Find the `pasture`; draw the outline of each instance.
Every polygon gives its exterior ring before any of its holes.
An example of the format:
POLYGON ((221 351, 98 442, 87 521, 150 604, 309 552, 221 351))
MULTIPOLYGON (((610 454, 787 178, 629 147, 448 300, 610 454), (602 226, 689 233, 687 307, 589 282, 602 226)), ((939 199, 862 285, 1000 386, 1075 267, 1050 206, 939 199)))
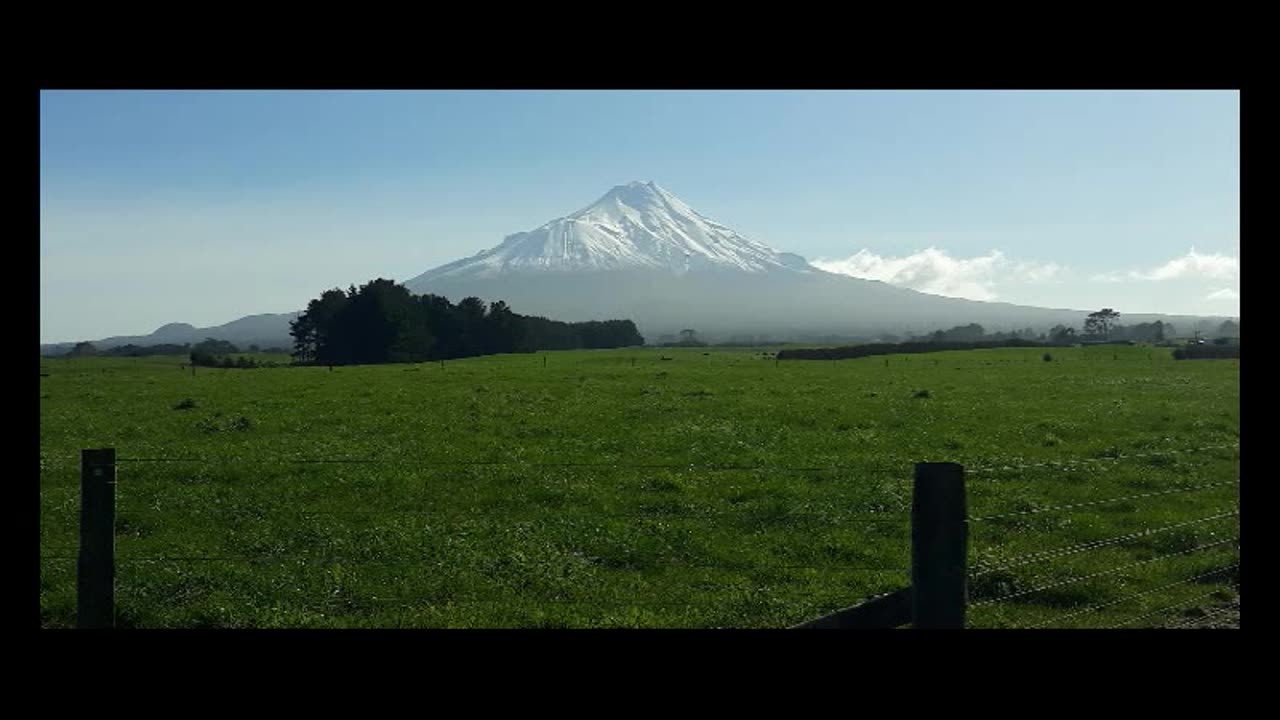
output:
POLYGON ((181 370, 182 358, 40 359, 40 601, 42 626, 74 626, 80 449, 114 447, 118 452, 116 601, 118 627, 786 627, 908 584, 910 488, 915 461, 955 461, 968 466, 971 552, 971 627, 1158 625, 1184 604, 1230 597, 1235 570, 1209 575, 1237 563, 1239 360, 1175 361, 1165 348, 1100 346, 1044 349, 995 349, 826 361, 782 361, 748 349, 645 349, 552 352, 405 365, 181 370))

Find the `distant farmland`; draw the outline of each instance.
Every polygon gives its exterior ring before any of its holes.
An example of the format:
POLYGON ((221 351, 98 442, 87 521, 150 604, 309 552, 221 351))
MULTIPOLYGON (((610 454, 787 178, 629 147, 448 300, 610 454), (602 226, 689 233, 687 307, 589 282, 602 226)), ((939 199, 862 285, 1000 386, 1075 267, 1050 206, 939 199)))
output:
POLYGON ((80 449, 117 448, 117 627, 784 627, 908 585, 910 484, 913 462, 954 460, 970 468, 971 627, 1161 625, 1185 606, 1228 599, 1237 574, 1239 361, 1178 362, 1167 348, 1100 346, 974 350, 822 362, 778 361, 759 350, 699 348, 553 352, 406 365, 182 370, 182 357, 41 359, 40 412, 41 617, 44 627, 74 626, 80 449))

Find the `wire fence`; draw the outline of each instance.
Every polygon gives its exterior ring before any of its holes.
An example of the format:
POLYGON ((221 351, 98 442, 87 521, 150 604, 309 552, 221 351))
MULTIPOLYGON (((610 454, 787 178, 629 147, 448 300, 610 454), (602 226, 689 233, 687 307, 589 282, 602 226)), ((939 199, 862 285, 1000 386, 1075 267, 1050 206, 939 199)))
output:
POLYGON ((980 577, 988 574, 1060 558, 1125 543, 1130 541, 1150 538, 1152 536, 1191 526, 1226 518, 1236 517, 1240 514, 1238 510, 1231 510, 1200 518, 1153 529, 1148 529, 1109 538, 1081 543, 1054 550, 1030 553, 998 565, 976 565, 969 577, 980 577))
MULTIPOLYGON (((572 502, 576 498, 560 498, 562 505, 550 507, 517 496, 461 508, 458 503, 426 506, 309 508, 265 501, 257 505, 231 500, 220 506, 183 507, 169 500, 154 507, 132 504, 128 487, 139 478, 127 469, 117 484, 123 489, 118 519, 173 518, 185 512, 226 520, 262 523, 272 518, 424 518, 436 523, 467 518, 487 519, 500 528, 520 524, 518 509, 536 519, 608 521, 707 521, 729 519, 756 526, 741 532, 743 542, 778 535, 810 544, 781 554, 776 547, 742 559, 690 557, 677 551, 688 535, 652 535, 667 542, 659 556, 637 559, 649 529, 631 526, 621 558, 603 559, 587 552, 565 560, 648 578, 647 573, 709 570, 736 574, 757 586, 768 573, 834 575, 855 598, 885 591, 884 579, 910 579, 910 562, 886 562, 883 547, 860 550, 849 538, 870 537, 905 550, 911 514, 910 496, 886 488, 904 488, 910 482, 910 463, 780 465, 763 463, 601 462, 423 459, 400 456, 331 458, 144 457, 117 457, 116 463, 128 467, 319 465, 388 466, 441 470, 473 468, 501 469, 515 473, 534 469, 588 471, 591 487, 598 487, 603 473, 667 471, 698 475, 727 473, 802 474, 827 473, 881 484, 881 495, 840 497, 839 508, 825 495, 749 496, 733 504, 714 494, 688 502, 646 507, 641 500, 617 505, 572 502), (823 522, 832 532, 795 535, 801 522, 823 522), (851 581, 845 573, 884 578, 878 581, 851 581), (898 526, 886 532, 873 528, 898 526)), ((982 611, 1003 610, 996 626, 1035 628, 1073 626, 1086 617, 1105 617, 1111 627, 1124 628, 1158 620, 1170 611, 1217 595, 1238 580, 1238 534, 1200 539, 1200 528, 1239 519, 1238 498, 1232 507, 1193 505, 1208 513, 1198 517, 970 564, 970 584, 1035 570, 1011 586, 972 594, 968 607, 980 613, 973 626, 982 626, 982 611), (1047 608, 1036 599, 1098 582, 1139 583, 1140 590, 1028 622, 1018 618, 1037 617, 1047 608), (1140 585, 1141 572, 1234 548, 1234 563, 1152 588, 1140 585), (1154 609, 1137 601, 1205 580, 1218 584, 1218 589, 1154 609), (1127 561, 1088 569, 1059 568, 1045 575, 1044 567, 1106 553, 1128 554, 1127 561), (1195 541, 1146 556, 1133 555, 1155 540, 1189 533, 1195 541), (1127 604, 1137 607, 1129 618, 1115 616, 1127 604)), ((321 538, 311 542, 286 542, 252 552, 193 552, 185 547, 174 552, 123 552, 114 559, 125 567, 159 563, 225 563, 319 568, 439 568, 442 554, 371 556, 372 551, 343 554, 324 549, 321 538)), ((1140 505, 1221 490, 1239 484, 1238 477, 1228 481, 1182 483, 1161 490, 1068 502, 1029 501, 1030 506, 967 516, 974 529, 1015 520, 1052 515, 1096 517, 1096 511, 1121 504, 1140 505)), ((637 596, 626 599, 555 599, 554 582, 542 594, 464 599, 427 593, 431 605, 529 603, 608 606, 683 607, 724 605, 715 590, 700 584, 701 595, 673 601, 637 596)), ((1071 460, 1016 464, 991 462, 965 467, 965 473, 984 483, 1001 474, 1104 467, 1143 458, 1195 455, 1239 446, 1233 443, 1071 460)), ((75 561, 74 544, 42 544, 41 561, 75 561)), ((422 605, 425 596, 390 596, 366 593, 364 600, 422 605)), ((72 511, 73 493, 60 508, 72 511)), ((634 483, 621 483, 628 490, 642 490, 634 483)), ((1043 536, 1035 544, 1049 544, 1043 536)))
POLYGON ((1186 493, 1238 484, 1238 480, 1175 488, 1158 492, 1146 493, 1086 502, 1044 507, 998 514, 967 518, 971 522, 981 522, 1004 518, 1051 512, 1057 512, 1104 505, 1179 493, 1186 493))
POLYGON ((1069 612, 1032 625, 1024 626, 1030 628, 1040 628, 1059 623, 1069 619, 1118 605, 1131 600, 1167 590, 1176 587, 1194 583, 1203 579, 1224 574, 1239 567, 1239 563, 1217 569, 1189 578, 1144 591, 1128 594, 1119 599, 1087 607, 1081 610, 1069 612))
POLYGON ((1094 458, 1089 458, 1045 461, 1037 463, 1005 464, 989 464, 965 468, 968 474, 980 476, 1004 472, 1047 468, 1056 469, 1070 469, 1094 466, 1100 463, 1107 463, 1127 460, 1184 455, 1194 455, 1212 450, 1238 448, 1238 443, 1224 443, 1184 449, 1170 448, 1147 452, 1131 453, 1114 452, 1094 458))
MULTIPOLYGON (((660 471, 697 474, 742 473, 807 474, 830 473, 868 475, 872 474, 904 480, 904 467, 908 479, 911 461, 905 459, 898 463, 828 463, 808 465, 791 465, 771 463, 734 463, 594 461, 556 461, 515 459, 495 460, 443 459, 436 457, 419 457, 399 455, 384 457, 357 457, 303 458, 284 456, 236 456, 232 455, 177 457, 117 457, 116 462, 121 465, 194 465, 224 468, 238 466, 250 468, 277 466, 364 466, 417 470, 464 469, 476 468, 517 471, 552 470, 606 470, 611 472, 660 471)), ((41 456, 41 469, 79 469, 78 458, 41 456)))
POLYGON ((1237 612, 1234 607, 1226 607, 1204 612, 1202 616, 1193 616, 1171 626, 1172 629, 1177 629, 1194 628, 1216 618, 1232 613, 1237 612))
MULTIPOLYGON (((881 554, 871 557, 837 553, 739 552, 737 547, 688 548, 689 523, 729 524, 723 535, 740 537, 745 546, 775 530, 812 522, 839 529, 852 523, 891 526, 897 544, 905 548, 910 507, 894 495, 906 482, 881 466, 844 464, 844 472, 896 489, 872 501, 820 507, 807 497, 776 498, 769 492, 753 493, 760 475, 840 472, 839 467, 757 463, 474 461, 417 461, 411 457, 286 458, 142 457, 118 457, 116 521, 170 529, 176 522, 214 527, 166 548, 162 538, 126 536, 115 558, 122 580, 162 577, 147 569, 167 564, 258 567, 250 583, 271 574, 281 578, 275 585, 323 585, 321 572, 337 568, 391 573, 412 579, 421 590, 405 595, 399 577, 367 575, 356 603, 401 604, 420 610, 459 606, 546 605, 575 608, 573 624, 590 624, 591 606, 668 608, 677 614, 662 622, 680 623, 680 608, 728 611, 725 598, 784 591, 844 578, 841 584, 876 592, 909 577, 909 562, 881 554), (273 480, 303 477, 252 471, 273 463, 313 467, 386 466, 398 477, 419 475, 436 489, 435 498, 379 497, 378 481, 359 488, 370 498, 366 505, 325 471, 302 484, 301 505, 272 497, 273 480), (454 522, 484 541, 522 523, 522 517, 569 531, 554 539, 577 551, 549 561, 541 550, 476 543, 489 553, 482 557, 452 557, 458 567, 443 569, 454 589, 444 593, 431 578, 450 560, 447 545, 460 534, 454 522), (350 528, 349 519, 386 528, 408 519, 414 532, 428 528, 433 537, 416 554, 414 541, 401 542, 377 549, 351 544, 329 548, 331 537, 309 532, 317 528, 350 528), (684 500, 651 500, 650 470, 694 475, 735 473, 712 492, 684 500), (600 588, 543 582, 517 589, 503 586, 528 581, 529 567, 500 567, 508 552, 529 554, 531 565, 554 565, 553 570, 604 578, 600 588), (599 492, 568 493, 552 508, 510 487, 516 498, 493 496, 503 474, 516 476, 541 469, 535 480, 516 484, 529 491, 587 489, 599 492), (293 531, 278 547, 257 547, 227 535, 234 530, 245 537, 277 524, 281 527, 260 546, 293 531), (196 463, 213 470, 204 483, 189 484, 185 467, 196 463), (452 469, 497 469, 498 474, 454 476, 452 469), (599 544, 591 534, 610 520, 612 536, 599 544), (488 582, 459 582, 455 576, 492 574, 488 582), (637 522, 676 523, 676 529, 637 522), (686 586, 669 593, 674 578, 686 586)), ((75 557, 66 544, 48 545, 41 561, 70 563, 75 557)), ((301 608, 312 603, 305 596, 279 593, 275 601, 301 608)), ((75 509, 75 488, 67 488, 66 504, 50 503, 68 513, 75 509)), ((166 573, 164 583, 181 586, 193 573, 166 573)), ((844 601, 834 598, 813 613, 844 601)), ((695 476, 685 487, 704 486, 695 476)))
POLYGON ((1167 615, 1169 611, 1200 603, 1220 593, 1220 590, 1213 590, 1192 597, 1130 618, 1124 621, 1111 626, 1112 630, 1132 626, 1143 620, 1154 617, 1167 615))
MULTIPOLYGON (((976 530, 1001 523, 1050 516, 1063 518, 1041 527, 1014 526, 1007 532, 1029 534, 1042 546, 1049 533, 1097 522, 1099 510, 1121 509, 1129 521, 1146 525, 1137 530, 970 564, 968 576, 974 593, 968 606, 980 616, 994 611, 1008 628, 1093 627, 1090 619, 1099 618, 1109 628, 1132 628, 1154 623, 1165 628, 1164 619, 1171 611, 1215 598, 1222 600, 1238 593, 1239 509, 1238 466, 1233 469, 1234 479, 1209 482, 1178 482, 1175 471, 1162 463, 1148 469, 1160 477, 1165 489, 1071 502, 1042 504, 1022 498, 1021 502, 1029 507, 968 516, 976 530), (1213 584, 1215 589, 1153 608, 1149 601, 1175 595, 1192 584, 1213 584), (1183 518, 1198 511, 1205 515, 1163 524, 1151 524, 1149 518, 1183 518), (1065 605, 1066 609, 1029 622, 1018 616, 1034 617, 1065 605), (1152 587, 1158 581, 1179 577, 1179 572, 1190 575, 1152 587), (1224 499, 1222 491, 1233 487, 1237 491, 1224 499), (1114 596, 1117 589, 1138 588, 1114 596)), ((1191 448, 1125 454, 1075 461, 973 468, 972 473, 985 481, 988 474, 1035 469, 1059 470, 1178 455, 1194 457, 1214 450, 1238 449, 1236 442, 1191 448)), ((994 533, 1007 543, 1008 536, 994 533)))
MULTIPOLYGON (((117 457, 116 463, 161 463, 202 464, 224 466, 239 463, 253 465, 345 465, 409 465, 419 468, 505 467, 512 468, 582 468, 648 470, 677 470, 695 472, 722 472, 745 471, 768 472, 902 472, 913 463, 906 459, 899 463, 835 462, 800 466, 771 463, 711 463, 607 460, 603 461, 555 461, 512 459, 479 460, 425 456, 419 457, 396 453, 386 456, 354 457, 311 457, 256 455, 239 457, 229 454, 210 456, 165 457, 117 457)), ((1239 448, 1237 443, 1223 443, 1191 448, 1169 448, 1145 452, 1127 453, 1112 451, 1094 458, 1064 459, 1027 463, 982 459, 965 466, 966 474, 979 476, 1039 469, 1073 469, 1126 460, 1196 454, 1211 450, 1239 448)), ((78 457, 41 456, 40 461, 50 466, 79 467, 78 457)))

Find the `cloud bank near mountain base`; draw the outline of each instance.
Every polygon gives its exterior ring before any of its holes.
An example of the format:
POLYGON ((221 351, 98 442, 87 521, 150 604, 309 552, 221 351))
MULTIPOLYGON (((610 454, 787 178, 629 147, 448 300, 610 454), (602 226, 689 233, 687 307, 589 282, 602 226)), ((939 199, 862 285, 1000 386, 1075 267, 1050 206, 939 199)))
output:
POLYGON ((982 301, 1001 299, 996 286, 1007 283, 1036 283, 1050 281, 1062 274, 1062 266, 1052 263, 1030 262, 1010 259, 996 249, 985 255, 969 258, 956 258, 935 246, 913 254, 899 257, 883 256, 864 249, 846 259, 817 259, 810 264, 826 271, 866 279, 876 280, 933 294, 982 301))

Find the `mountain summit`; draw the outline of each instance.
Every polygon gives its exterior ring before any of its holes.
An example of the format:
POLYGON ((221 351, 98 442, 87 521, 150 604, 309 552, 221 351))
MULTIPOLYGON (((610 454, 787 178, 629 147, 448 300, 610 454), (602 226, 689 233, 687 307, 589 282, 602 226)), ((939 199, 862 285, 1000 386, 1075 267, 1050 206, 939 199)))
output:
POLYGON ((642 270, 657 270, 675 274, 712 270, 758 273, 783 272, 818 273, 800 257, 774 250, 696 212, 676 196, 652 182, 633 182, 615 187, 591 205, 565 217, 553 220, 531 231, 510 235, 498 246, 429 271, 405 283, 415 291, 433 280, 492 277, 508 273, 642 270))
MULTIPOLYGON (((670 192, 652 182, 633 182, 612 188, 591 205, 532 230, 508 236, 495 247, 430 270, 404 283, 411 292, 438 294, 456 301, 469 295, 491 301, 502 300, 521 313, 574 321, 626 318, 634 320, 642 334, 657 339, 691 328, 707 339, 770 337, 778 341, 847 336, 873 337, 881 333, 924 332, 977 322, 992 331, 1082 323, 1086 311, 1027 307, 935 296, 877 281, 833 274, 811 266, 800 256, 775 250, 695 211, 670 192)), ((1127 316, 1139 323, 1159 316, 1127 316)))
MULTIPOLYGON (((654 182, 633 182, 615 187, 587 207, 531 230, 506 237, 498 246, 430 270, 404 283, 411 292, 436 294, 458 301, 470 295, 490 302, 503 300, 519 313, 572 321, 632 318, 643 334, 657 341, 691 327, 706 339, 823 341, 850 336, 872 337, 880 333, 925 332, 976 322, 990 330, 1082 324, 1088 311, 1040 308, 940 297, 875 281, 826 272, 811 266, 799 255, 777 251, 704 216, 654 182)), ((194 343, 208 337, 267 347, 290 344, 289 322, 300 313, 253 315, 217 327, 197 328, 181 323, 168 324, 149 336, 109 338, 93 341, 101 349, 125 344, 194 343)), ((1126 315, 1126 322, 1172 321, 1180 327, 1214 327, 1225 318, 1206 319, 1187 316, 1126 315)), ((70 350, 72 343, 42 346, 42 352, 70 350)))

